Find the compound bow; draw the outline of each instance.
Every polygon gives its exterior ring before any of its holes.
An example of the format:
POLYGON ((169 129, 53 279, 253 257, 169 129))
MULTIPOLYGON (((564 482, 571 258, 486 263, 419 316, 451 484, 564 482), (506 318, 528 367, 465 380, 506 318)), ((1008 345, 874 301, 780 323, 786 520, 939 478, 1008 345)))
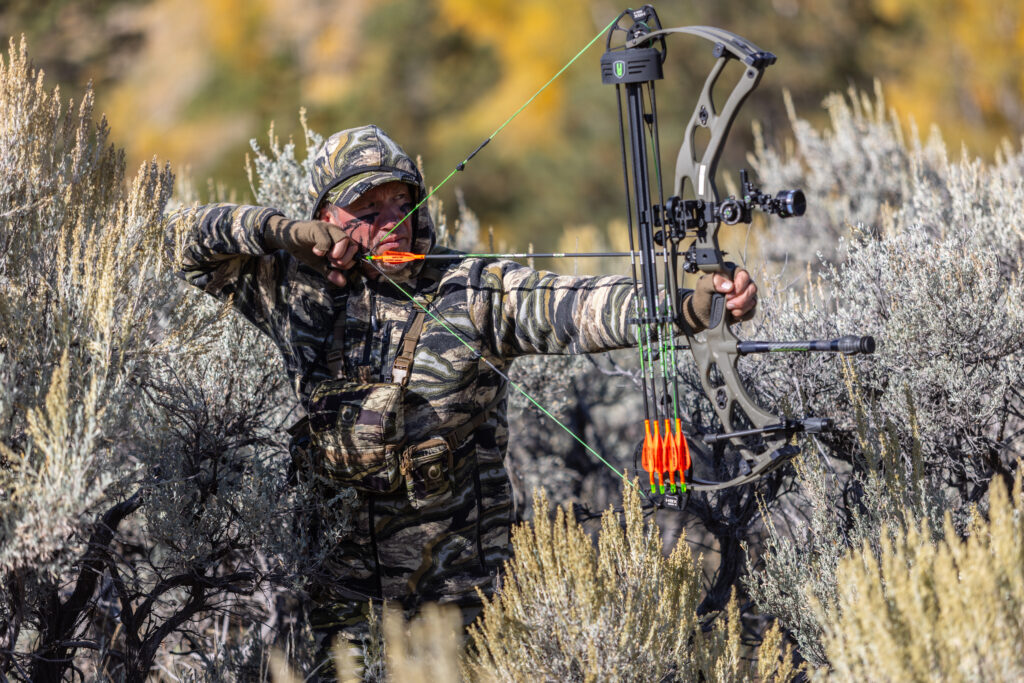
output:
POLYGON ((679 272, 724 273, 732 269, 718 243, 719 226, 751 222, 754 209, 784 217, 803 215, 806 201, 801 190, 784 190, 773 197, 758 190, 741 170, 741 196, 720 199, 715 179, 725 140, 741 106, 776 57, 729 31, 701 26, 662 28, 654 8, 649 5, 624 11, 609 30, 601 64, 602 82, 617 86, 630 248, 641 253, 639 265, 633 259, 633 273, 639 310, 636 320, 645 408, 645 439, 636 449, 650 477, 651 491, 666 507, 681 507, 686 486, 675 487, 675 474, 682 479, 690 461, 689 448, 697 437, 720 457, 727 445, 739 455, 739 473, 723 482, 691 475, 688 487, 700 491, 718 490, 752 482, 799 453, 791 438, 798 432, 819 433, 833 428, 831 419, 816 417, 793 418, 776 415, 760 407, 746 391, 736 368, 739 355, 772 351, 870 353, 875 349, 873 338, 849 336, 830 341, 758 342, 739 341, 731 329, 723 294, 713 295, 710 326, 700 335, 690 330, 681 316, 679 272), (711 41, 716 59, 684 132, 676 164, 672 196, 665 200, 662 192, 655 87, 667 55, 666 36, 685 33, 711 41), (722 426, 721 432, 699 432, 681 418, 675 352, 689 347, 704 390, 722 426), (715 106, 714 89, 730 59, 743 64, 742 74, 720 109, 715 106), (654 175, 659 201, 653 204, 651 164, 648 158, 647 135, 652 139, 654 175), (696 136, 701 127, 711 134, 699 157, 696 136), (686 329, 687 346, 674 344, 675 328, 686 329), (620 33, 626 35, 622 45, 612 46, 613 38, 620 33), (623 122, 623 89, 627 116, 623 122), (692 239, 687 250, 680 245, 692 239))
MULTIPOLYGON (((699 335, 687 326, 681 312, 680 272, 727 273, 732 269, 718 243, 719 226, 751 222, 755 209, 785 218, 804 214, 805 198, 801 190, 785 190, 774 196, 759 191, 741 170, 741 196, 720 199, 715 180, 725 140, 741 106, 776 57, 727 30, 700 26, 663 28, 652 5, 625 10, 607 26, 606 51, 601 60, 602 81, 617 88, 630 246, 630 255, 635 292, 637 337, 645 414, 645 434, 634 455, 650 476, 650 500, 659 507, 683 509, 687 490, 712 491, 751 483, 800 453, 792 438, 798 433, 820 433, 832 428, 832 419, 819 417, 794 418, 771 413, 758 405, 747 392, 738 374, 737 361, 741 355, 769 352, 873 353, 875 341, 869 336, 793 342, 740 341, 732 332, 723 294, 713 295, 710 326, 699 335), (716 62, 706 80, 686 129, 677 159, 672 197, 663 197, 654 81, 663 79, 667 35, 689 34, 711 41, 716 62), (703 431, 680 414, 677 351, 690 349, 701 384, 723 429, 717 432, 703 431), (687 482, 686 471, 697 468, 690 455, 691 448, 701 453, 703 462, 721 462, 727 448, 737 454, 739 473, 720 482, 693 472, 687 482), (742 74, 719 111, 712 92, 730 59, 743 64, 742 74), (709 139, 698 159, 696 135, 700 127, 709 130, 709 139), (679 328, 685 331, 686 345, 675 344, 679 328), (653 183, 646 136, 652 140, 653 183), (652 202, 652 183, 657 185, 659 203, 652 202), (613 47, 613 39, 621 32, 626 40, 613 47), (627 115, 623 120, 623 89, 627 115)), ((502 130, 527 105, 523 106, 465 159, 398 224, 407 219, 502 130)), ((618 475, 622 473, 556 418, 557 424, 618 475)), ((366 255, 366 261, 403 262, 417 257, 409 254, 366 255)), ((554 419, 537 401, 492 364, 492 368, 536 406, 554 419)), ((561 70, 560 74, 599 38, 600 33, 561 70)), ((405 291, 378 268, 400 291, 405 291)))

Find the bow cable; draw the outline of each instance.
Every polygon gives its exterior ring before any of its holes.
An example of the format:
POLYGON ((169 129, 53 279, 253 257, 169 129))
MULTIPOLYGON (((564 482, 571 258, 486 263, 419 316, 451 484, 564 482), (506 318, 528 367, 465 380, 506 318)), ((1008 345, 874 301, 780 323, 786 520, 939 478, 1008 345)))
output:
POLYGON ((483 362, 493 371, 522 395, 601 462, 608 467, 625 482, 637 489, 640 494, 644 495, 643 491, 622 472, 613 465, 571 429, 545 408, 524 389, 477 350, 457 332, 440 316, 431 310, 402 287, 375 263, 370 262, 373 267, 399 291, 407 297, 425 313, 452 335, 463 345, 472 352, 476 359, 483 362))

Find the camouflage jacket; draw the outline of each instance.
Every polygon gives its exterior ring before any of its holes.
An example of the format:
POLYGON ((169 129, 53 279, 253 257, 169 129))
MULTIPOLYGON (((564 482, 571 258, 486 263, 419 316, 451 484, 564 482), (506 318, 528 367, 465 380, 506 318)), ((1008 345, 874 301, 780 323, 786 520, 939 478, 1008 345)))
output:
MULTIPOLYGON (((456 451, 452 492, 428 508, 413 509, 403 491, 390 495, 364 495, 352 541, 338 549, 318 600, 324 605, 384 598, 412 606, 422 600, 477 604, 476 587, 489 594, 492 577, 509 555, 509 532, 513 514, 510 482, 503 463, 508 439, 504 380, 476 357, 478 353, 503 370, 519 355, 530 354, 594 353, 632 345, 633 283, 626 277, 565 277, 504 260, 469 259, 455 262, 441 273, 411 270, 402 286, 462 337, 459 341, 433 318, 427 318, 416 351, 405 400, 407 442, 414 443, 459 427, 498 398, 497 407, 456 451)), ((344 289, 331 286, 320 274, 282 251, 267 253, 261 232, 273 209, 219 204, 179 211, 169 218, 169 232, 184 220, 188 236, 178 274, 191 284, 222 300, 231 300, 236 310, 271 338, 281 353, 296 394, 304 404, 315 384, 330 378, 325 356, 332 346, 335 318, 344 315, 344 370, 367 381, 388 381, 402 334, 418 308, 389 283, 357 277, 344 289)), ((417 250, 438 252, 431 228, 417 240, 417 250)), ((339 627, 346 618, 335 615, 339 627)))

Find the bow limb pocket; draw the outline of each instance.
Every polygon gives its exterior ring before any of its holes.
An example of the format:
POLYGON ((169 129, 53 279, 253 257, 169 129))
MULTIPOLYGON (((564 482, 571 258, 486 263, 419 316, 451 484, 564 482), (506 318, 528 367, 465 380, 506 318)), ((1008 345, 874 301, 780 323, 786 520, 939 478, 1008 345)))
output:
POLYGON ((309 400, 309 428, 312 443, 321 456, 319 469, 329 478, 363 492, 374 493, 392 493, 402 484, 401 455, 405 438, 404 417, 402 406, 404 387, 397 383, 360 383, 344 379, 321 382, 314 389, 309 400))

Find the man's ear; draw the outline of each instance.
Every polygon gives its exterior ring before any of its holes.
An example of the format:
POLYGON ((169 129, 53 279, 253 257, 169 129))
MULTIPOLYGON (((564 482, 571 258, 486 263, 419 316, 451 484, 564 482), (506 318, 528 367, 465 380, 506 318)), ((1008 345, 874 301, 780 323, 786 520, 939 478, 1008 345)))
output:
POLYGON ((318 213, 318 220, 326 222, 336 222, 331 220, 331 219, 334 214, 333 209, 337 209, 331 204, 324 204, 320 209, 318 213))

